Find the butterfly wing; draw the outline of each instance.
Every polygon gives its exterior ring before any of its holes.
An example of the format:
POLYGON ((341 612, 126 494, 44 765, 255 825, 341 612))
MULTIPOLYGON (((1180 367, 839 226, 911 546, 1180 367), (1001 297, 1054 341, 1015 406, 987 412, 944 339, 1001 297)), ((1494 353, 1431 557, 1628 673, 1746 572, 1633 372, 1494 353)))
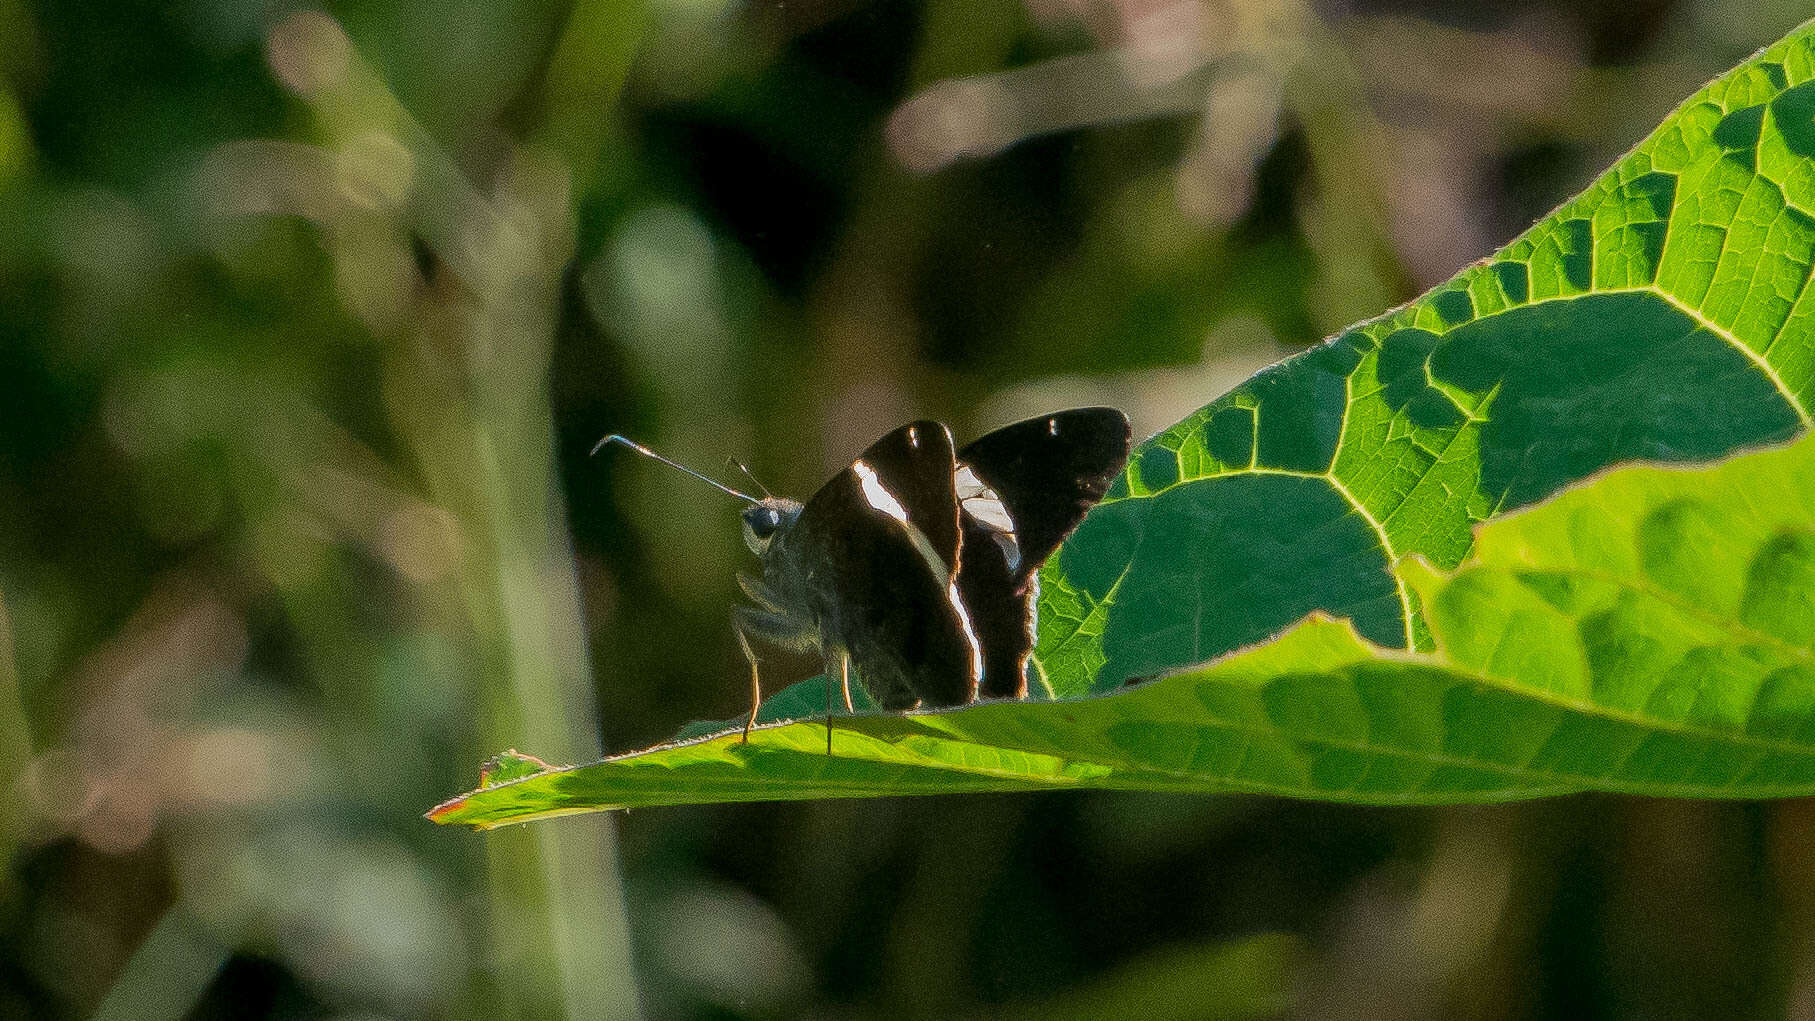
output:
POLYGON ((959 511, 954 483, 955 455, 949 432, 940 423, 921 421, 901 427, 876 442, 807 502, 796 525, 779 541, 789 571, 800 576, 794 584, 812 604, 831 659, 839 649, 849 653, 859 679, 885 709, 959 705, 974 699, 981 670, 981 649, 957 590, 956 577, 960 561, 959 511))
POLYGON ((1130 428, 1126 415, 1114 408, 1079 408, 1027 420, 990 432, 959 451, 957 457, 999 498, 1011 522, 1020 559, 1014 571, 1020 580, 1032 574, 1096 504, 1125 466, 1130 446, 1130 428))
POLYGON ((1033 645, 1032 588, 1016 579, 1011 552, 1004 548, 1003 539, 1012 544, 1012 536, 966 512, 963 517, 964 558, 958 580, 959 592, 983 654, 982 676, 979 683, 979 693, 986 698, 1020 698, 1026 695, 1025 666, 1033 645))
POLYGON ((961 517, 964 555, 958 587, 985 656, 980 691, 984 697, 1025 697, 1025 667, 1034 642, 1034 572, 1101 498, 1126 463, 1131 437, 1126 415, 1111 407, 1068 410, 1014 424, 984 435, 958 452, 964 512, 961 517))

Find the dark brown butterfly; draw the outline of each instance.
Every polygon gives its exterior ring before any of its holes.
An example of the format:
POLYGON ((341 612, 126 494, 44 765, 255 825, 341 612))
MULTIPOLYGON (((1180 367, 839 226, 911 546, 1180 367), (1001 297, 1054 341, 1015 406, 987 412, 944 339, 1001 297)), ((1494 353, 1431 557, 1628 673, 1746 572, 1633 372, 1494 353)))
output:
POLYGON ((757 656, 749 639, 822 656, 829 685, 837 677, 849 711, 852 672, 879 705, 891 711, 960 705, 984 698, 1020 698, 1027 693, 1026 667, 1033 643, 1038 568, 1102 496, 1126 462, 1130 441, 1129 421, 1115 408, 1084 408, 1055 413, 997 429, 957 451, 944 424, 916 421, 883 436, 804 504, 784 498, 741 494, 618 436, 607 437, 701 478, 753 504, 742 513, 745 541, 762 562, 761 577, 739 575, 740 586, 755 605, 734 610, 733 626, 751 668, 752 704, 744 736, 754 723, 761 690, 757 656))

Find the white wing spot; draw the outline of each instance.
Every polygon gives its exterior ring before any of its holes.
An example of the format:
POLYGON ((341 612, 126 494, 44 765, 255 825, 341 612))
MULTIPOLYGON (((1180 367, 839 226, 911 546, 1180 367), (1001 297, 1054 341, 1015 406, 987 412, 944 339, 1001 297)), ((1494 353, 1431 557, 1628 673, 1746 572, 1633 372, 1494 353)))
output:
POLYGON ((864 461, 860 459, 852 464, 852 470, 858 475, 865 500, 871 507, 884 513, 904 524, 909 524, 908 514, 903 506, 884 486, 875 471, 864 461))
POLYGON ((1047 424, 1049 435, 1056 437, 1059 433, 1059 421, 1055 418, 1049 418, 1047 424))
POLYGON ((1011 516, 997 493, 980 480, 969 465, 960 465, 954 477, 956 495, 967 511, 980 522, 996 529, 1012 532, 1015 526, 1011 516))
POLYGON ((955 489, 964 512, 977 522, 989 529, 992 538, 1001 549, 1011 572, 1020 569, 1020 555, 1014 521, 998 494, 984 483, 968 465, 960 465, 955 475, 955 489))

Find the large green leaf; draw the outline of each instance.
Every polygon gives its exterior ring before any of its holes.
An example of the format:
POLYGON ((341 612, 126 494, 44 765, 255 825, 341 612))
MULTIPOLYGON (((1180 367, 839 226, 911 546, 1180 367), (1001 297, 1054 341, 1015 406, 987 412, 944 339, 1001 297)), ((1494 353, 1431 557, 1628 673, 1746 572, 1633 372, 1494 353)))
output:
MULTIPOLYGON (((620 805, 1068 786, 1260 791, 1372 801, 1489 800, 1593 787, 1684 794, 1812 793, 1796 749, 1750 733, 1713 729, 1707 706, 1744 704, 1748 684, 1782 702, 1798 674, 1745 672, 1766 662, 1729 626, 1754 627, 1745 610, 1684 630, 1654 610, 1667 592, 1588 572, 1500 579, 1487 556, 1453 580, 1443 573, 1468 557, 1477 524, 1626 460, 1697 461, 1793 435, 1809 424, 1815 361, 1815 30, 1805 26, 1697 94, 1589 189, 1501 251, 1416 301, 1271 369, 1137 448, 1124 477, 1043 570, 1037 658, 1051 701, 984 705, 954 712, 841 720, 836 757, 827 758, 821 724, 765 726, 747 745, 720 735, 492 786, 436 809, 436 819, 484 824, 620 805), (1727 762, 1753 739, 1788 757, 1777 781, 1696 780, 1697 762, 1727 762), (1597 758, 1630 747, 1670 751, 1686 778, 1666 784, 1597 758), (1605 768, 1540 769, 1516 755, 1553 733, 1570 736, 1556 755, 1605 768), (1126 682, 1202 663, 1277 634, 1314 613, 1310 621, 1265 646, 1121 693, 1126 682), (1720 651, 1680 662, 1660 636, 1720 651), (1395 569, 1410 554, 1434 567, 1395 569), (1554 645, 1573 626, 1576 645, 1554 645)), ((1752 551, 1695 537, 1730 534, 1724 522, 1682 520, 1683 549, 1650 555, 1705 584, 1745 569, 1752 551)), ((767 719, 807 712, 824 697, 816 682, 785 691, 764 708, 767 719)), ((1568 543, 1616 543, 1616 532, 1586 527, 1568 543)))
POLYGON ((1125 478, 1044 571, 1038 654, 1051 690, 1062 695, 1109 690, 1130 678, 1192 663, 1268 637, 1317 608, 1350 619, 1361 634, 1381 644, 1424 648, 1424 624, 1391 563, 1412 552, 1451 567, 1469 551, 1471 526, 1501 509, 1529 504, 1603 467, 1628 460, 1706 460, 1746 445, 1785 439, 1809 424, 1815 394, 1815 291, 1806 287, 1815 256, 1815 33, 1807 25, 1695 95, 1590 188, 1498 253, 1418 300, 1269 370, 1139 447, 1125 478))
POLYGON ((1623 467, 1536 508, 1486 523, 1473 555, 1453 573, 1410 559, 1397 572, 1428 612, 1435 651, 1413 652, 1370 645, 1346 623, 1318 614, 1267 644, 1109 694, 1031 703, 995 702, 950 712, 860 716, 836 721, 834 756, 826 757, 824 722, 782 722, 759 727, 745 744, 736 731, 568 769, 531 772, 455 799, 431 813, 437 821, 488 826, 602 808, 715 801, 1087 787, 1198 792, 1243 791, 1371 803, 1443 803, 1506 800, 1592 789, 1661 795, 1747 798, 1815 794, 1815 436, 1789 447, 1746 455, 1709 469, 1623 467))

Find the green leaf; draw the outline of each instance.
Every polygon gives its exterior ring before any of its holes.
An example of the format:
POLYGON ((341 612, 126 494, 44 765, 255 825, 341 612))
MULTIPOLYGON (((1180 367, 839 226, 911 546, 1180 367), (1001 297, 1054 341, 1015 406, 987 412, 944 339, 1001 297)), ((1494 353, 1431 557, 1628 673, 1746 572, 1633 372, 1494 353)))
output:
MULTIPOLYGON (((1700 503, 1628 521, 1632 507, 1587 495, 1567 528, 1542 528, 1520 540, 1551 550, 1607 551, 1602 570, 1523 571, 1498 561, 1492 539, 1541 515, 1495 520, 1463 573, 1479 524, 1625 461, 1699 462, 1804 430, 1815 381, 1815 31, 1808 24, 1699 92, 1590 188, 1506 247, 1420 299, 1270 369, 1137 448, 1124 476, 1042 571, 1036 663, 1056 701, 983 705, 944 713, 838 719, 837 756, 827 759, 822 723, 770 724, 750 738, 720 734, 486 788, 434 810, 434 819, 486 825, 604 807, 713 801, 1088 786, 1176 790, 1244 790, 1370 802, 1486 801, 1589 789, 1742 796, 1812 792, 1799 745, 1785 745, 1804 688, 1807 547, 1794 521, 1763 545, 1700 503), (1680 623, 1663 611, 1669 595, 1713 617, 1680 623), (1609 568, 1618 555, 1641 568, 1649 589, 1609 568), (1766 777, 1732 769, 1753 758, 1777 771, 1766 777), (1128 691, 1126 683, 1215 660, 1128 691)), ((825 688, 811 681, 766 703, 765 719, 816 712, 825 688)))
POLYGON ((736 731, 489 786, 439 806, 430 818, 486 827, 581 811, 700 802, 1094 787, 1189 792, 1253 792, 1376 804, 1487 802, 1592 790, 1663 795, 1746 798, 1815 795, 1815 436, 1784 448, 1746 455, 1709 469, 1623 467, 1536 508, 1485 524, 1474 556, 1452 573, 1409 559, 1397 573, 1428 611, 1435 650, 1424 654, 1369 644, 1347 623, 1318 614, 1266 644, 1110 694, 1044 702, 993 702, 947 712, 837 718, 828 759, 824 721, 760 725, 745 743, 736 731))
POLYGON ((1604 721, 1569 731, 1502 718, 1502 733, 1545 737, 1529 761, 1599 779, 1598 786, 1665 794, 1770 796, 1815 791, 1815 516, 1815 436, 1783 449, 1748 455, 1706 471, 1622 469, 1531 511, 1486 526, 1467 565, 1448 578, 1415 563, 1401 570, 1427 609, 1442 658, 1467 671, 1504 679, 1565 704, 1590 705, 1604 721))
POLYGON ((1052 690, 1062 696, 1112 690, 1130 678, 1200 661, 1275 634, 1314 609, 1350 619, 1362 636, 1385 645, 1426 648, 1424 623, 1392 563, 1414 552, 1448 568, 1468 553, 1472 525, 1500 510, 1530 504, 1604 467, 1629 460, 1698 461, 1791 436, 1808 425, 1815 392, 1815 292, 1808 287, 1815 247, 1815 35, 1808 24, 1695 95, 1590 188, 1509 245, 1418 300, 1270 369, 1137 448, 1125 478, 1043 571, 1038 655, 1052 690))

